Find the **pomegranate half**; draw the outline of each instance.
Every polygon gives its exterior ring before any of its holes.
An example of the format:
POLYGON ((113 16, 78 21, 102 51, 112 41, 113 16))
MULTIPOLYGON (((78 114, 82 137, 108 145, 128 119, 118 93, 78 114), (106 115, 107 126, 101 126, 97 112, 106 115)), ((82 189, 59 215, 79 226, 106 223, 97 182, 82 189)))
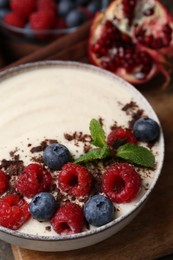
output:
POLYGON ((167 86, 170 81, 170 77, 171 67, 168 59, 173 53, 173 18, 166 8, 161 4, 159 0, 114 0, 107 8, 104 12, 99 12, 94 19, 91 27, 89 43, 89 55, 92 63, 116 74, 135 85, 143 84, 151 80, 156 74, 161 73, 164 77, 164 81, 163 86, 167 86))

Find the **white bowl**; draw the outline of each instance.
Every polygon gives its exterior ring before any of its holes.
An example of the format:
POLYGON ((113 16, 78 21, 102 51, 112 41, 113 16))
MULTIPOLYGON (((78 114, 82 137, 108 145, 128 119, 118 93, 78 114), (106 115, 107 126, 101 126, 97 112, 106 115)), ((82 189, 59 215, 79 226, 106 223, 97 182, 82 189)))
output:
MULTIPOLYGON (((147 189, 143 191, 134 202, 134 206, 128 209, 125 213, 109 223, 100 227, 88 230, 81 233, 69 235, 54 236, 36 235, 24 233, 20 231, 14 231, 0 226, 0 233, 1 239, 9 243, 32 250, 49 251, 63 251, 77 249, 89 246, 97 243, 106 239, 119 231, 129 223, 139 212, 148 198, 156 183, 160 174, 162 168, 164 156, 164 140, 162 130, 157 145, 157 149, 156 158, 157 166, 155 170, 151 181, 147 189)), ((146 114, 148 115, 159 123, 158 117, 157 116, 148 102, 143 95, 128 83, 113 74, 96 67, 73 62, 63 62, 50 61, 46 62, 40 62, 23 65, 16 67, 0 73, 0 82, 6 84, 7 93, 10 89, 10 84, 12 84, 12 92, 15 87, 13 83, 16 76, 24 75, 28 71, 37 73, 37 69, 45 69, 49 68, 57 74, 57 82, 66 82, 67 79, 61 78, 61 69, 65 69, 67 72, 67 78, 72 69, 74 76, 72 80, 77 84, 79 79, 77 75, 82 75, 82 79, 80 79, 80 83, 81 93, 85 92, 84 83, 89 84, 88 82, 92 83, 95 79, 95 77, 99 80, 100 88, 102 83, 106 84, 108 93, 115 93, 116 97, 116 89, 118 85, 121 85, 122 90, 129 95, 133 97, 140 106, 140 107, 144 109, 146 114), (91 77, 92 81, 89 81, 89 77, 91 77), (86 78, 84 76, 86 72, 86 78)), ((14 101, 15 103, 16 94, 22 104, 23 99, 20 99, 20 91, 15 93, 15 89, 10 97, 14 97, 14 101)), ((21 91, 25 87, 26 81, 18 80, 22 86, 21 91)), ((37 91, 37 90, 31 88, 33 97, 37 91)), ((82 105, 87 109, 89 109, 88 102, 82 105)), ((45 80, 45 75, 43 75, 43 79, 41 79, 42 85, 45 80)), ((89 118, 92 114, 93 111, 89 110, 89 118)), ((5 89, 0 87, 0 93, 5 89)), ((0 107, 0 114, 2 117, 2 112, 0 107)), ((12 113, 10 111, 9 115, 13 117, 12 113)), ((51 93, 51 97, 56 94, 51 93)), ((50 95, 49 90, 46 94, 50 95)), ((99 97, 98 105, 101 99, 99 97)), ((86 122, 81 121, 83 125, 86 122)), ((97 84, 96 80, 93 84, 97 84)), ((98 95, 95 93, 96 99, 98 95)), ((46 83, 49 85, 50 81, 46 83)), ((40 84, 40 91, 42 86, 40 84)), ((15 116, 14 119, 18 120, 15 116)), ((19 123, 20 121, 20 115, 19 117, 19 123)))

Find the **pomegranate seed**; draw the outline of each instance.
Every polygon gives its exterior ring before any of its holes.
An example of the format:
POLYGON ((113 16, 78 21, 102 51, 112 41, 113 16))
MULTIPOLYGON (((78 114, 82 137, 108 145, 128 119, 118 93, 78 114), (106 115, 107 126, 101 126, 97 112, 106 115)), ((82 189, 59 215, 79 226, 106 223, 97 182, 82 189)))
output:
POLYGON ((128 20, 128 24, 129 26, 131 25, 134 13, 134 11, 136 4, 136 0, 129 0, 131 1, 127 0, 123 0, 122 3, 123 7, 123 11, 124 15, 128 20))
POLYGON ((150 16, 154 14, 155 11, 154 8, 149 8, 145 10, 144 10, 143 14, 146 16, 150 16))
MULTIPOLYGON (((128 74, 134 71, 140 66, 140 70, 135 78, 141 79, 145 78, 150 71, 152 67, 153 62, 149 55, 145 52, 137 51, 136 46, 132 41, 130 37, 126 34, 121 32, 111 21, 107 20, 103 28, 102 34, 98 41, 93 45, 93 50, 97 57, 101 59, 101 64, 103 68, 115 73, 118 68, 124 68, 128 74)), ((152 35, 145 36, 146 31, 143 29, 136 34, 142 38, 143 38, 144 43, 150 45, 152 44, 154 39, 152 35)))
POLYGON ((166 34, 172 34, 172 29, 169 24, 164 24, 162 27, 163 32, 166 34))

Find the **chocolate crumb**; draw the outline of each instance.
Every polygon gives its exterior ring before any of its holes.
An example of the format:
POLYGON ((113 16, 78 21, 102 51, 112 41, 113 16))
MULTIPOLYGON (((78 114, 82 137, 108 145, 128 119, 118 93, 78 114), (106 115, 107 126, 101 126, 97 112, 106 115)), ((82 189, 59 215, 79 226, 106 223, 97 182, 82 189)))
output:
POLYGON ((58 143, 59 142, 55 139, 50 139, 46 141, 50 144, 58 143))
MULTIPOLYGON (((4 159, 1 161, 0 168, 0 169, 4 169, 5 170, 7 175, 11 176, 16 175, 18 175, 22 173, 24 169, 24 165, 23 161, 19 160, 8 160, 4 159)), ((19 158, 18 156, 17 158, 19 158)))
POLYGON ((132 129, 135 122, 143 116, 144 111, 142 109, 138 109, 137 111, 132 114, 132 119, 133 120, 129 121, 129 128, 131 128, 132 129))
POLYGON ((40 146, 36 146, 38 147, 34 147, 29 151, 32 153, 41 152, 42 151, 42 147, 40 146))
POLYGON ((138 107, 136 103, 137 102, 132 101, 131 102, 126 104, 122 109, 124 111, 128 114, 129 112, 129 110, 133 110, 137 108, 138 107))
POLYGON ((152 149, 153 145, 154 147, 155 141, 151 142, 149 142, 147 143, 147 147, 150 149, 152 149))
POLYGON ((118 128, 118 125, 116 121, 114 123, 110 128, 112 130, 114 130, 118 128))
POLYGON ((51 230, 51 226, 46 226, 45 229, 46 230, 50 232, 51 230))
POLYGON ((84 144, 84 153, 87 153, 92 147, 90 145, 84 144))
POLYGON ((36 153, 44 151, 49 144, 58 143, 58 141, 54 139, 47 139, 43 141, 42 141, 40 145, 35 147, 32 147, 30 151, 32 153, 36 153))
POLYGON ((10 151, 10 153, 9 153, 11 158, 14 158, 16 151, 17 153, 17 147, 14 151, 10 151))
POLYGON ((33 156, 31 159, 31 161, 38 163, 42 163, 40 164, 44 163, 43 156, 39 155, 41 156, 33 156))
POLYGON ((64 136, 66 140, 71 141, 74 139, 73 135, 71 135, 67 133, 65 133, 64 136))
POLYGON ((103 126, 103 118, 100 117, 98 120, 101 126, 103 126))
POLYGON ((84 144, 88 142, 91 142, 92 140, 91 135, 87 134, 83 134, 83 132, 79 132, 75 131, 73 134, 65 133, 64 136, 66 140, 70 141, 74 140, 74 145, 78 147, 79 146, 79 142, 83 142, 84 144))

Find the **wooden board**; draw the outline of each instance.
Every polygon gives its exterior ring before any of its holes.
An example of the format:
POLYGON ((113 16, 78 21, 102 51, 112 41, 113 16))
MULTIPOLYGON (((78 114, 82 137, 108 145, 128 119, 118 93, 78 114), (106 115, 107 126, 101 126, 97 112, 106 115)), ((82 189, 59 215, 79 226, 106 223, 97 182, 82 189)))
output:
MULTIPOLYGON (((168 254, 173 253, 173 175, 173 118, 173 83, 168 89, 163 91, 161 88, 161 82, 160 81, 154 81, 148 86, 143 87, 140 90, 149 101, 155 110, 159 117, 164 130, 166 151, 165 154, 165 161, 161 176, 157 185, 151 195, 145 206, 140 213, 130 224, 117 234, 101 243, 84 249, 67 252, 55 252, 47 253, 28 250, 12 246, 14 256, 16 260, 29 260, 33 259, 42 260, 50 260, 59 259, 64 260, 68 259, 73 260, 102 259, 102 260, 121 259, 133 259, 131 260, 154 259, 168 254)), ((60 41, 44 48, 41 51, 28 56, 21 60, 15 63, 18 64, 32 61, 49 59, 64 60, 75 60, 88 63, 89 61, 87 54, 87 41, 89 25, 87 25, 82 30, 85 34, 80 32, 68 37, 65 37, 60 41), (61 48, 66 44, 66 49, 61 48)))

